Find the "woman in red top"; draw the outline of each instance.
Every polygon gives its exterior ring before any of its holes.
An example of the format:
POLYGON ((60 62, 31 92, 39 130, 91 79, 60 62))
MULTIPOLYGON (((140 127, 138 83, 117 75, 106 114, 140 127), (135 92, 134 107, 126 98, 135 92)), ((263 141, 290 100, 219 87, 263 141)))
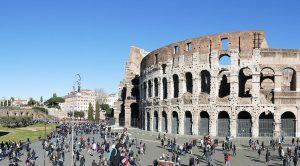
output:
POLYGON ((228 154, 226 154, 225 159, 225 164, 226 166, 230 166, 230 155, 228 154))

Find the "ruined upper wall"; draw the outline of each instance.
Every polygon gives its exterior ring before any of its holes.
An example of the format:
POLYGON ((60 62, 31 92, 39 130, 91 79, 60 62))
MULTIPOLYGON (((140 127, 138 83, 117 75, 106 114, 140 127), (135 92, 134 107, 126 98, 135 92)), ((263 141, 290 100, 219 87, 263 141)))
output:
MULTIPOLYGON (((225 33, 194 38, 189 39, 168 45, 164 47, 160 48, 149 53, 142 61, 141 66, 141 70, 146 68, 159 62, 164 62, 169 59, 173 59, 173 57, 178 57, 179 55, 190 56, 196 52, 200 54, 200 56, 208 56, 212 50, 222 50, 222 39, 227 39, 228 44, 227 49, 239 49, 240 55, 241 57, 248 56, 252 54, 252 48, 268 48, 268 45, 266 41, 264 32, 260 30, 255 30, 253 31, 245 31, 237 32, 225 33), (176 54, 174 49, 178 45, 179 50, 176 54), (190 50, 188 50, 188 42, 192 45, 190 50)), ((201 59, 209 59, 207 58, 200 58, 201 59)))

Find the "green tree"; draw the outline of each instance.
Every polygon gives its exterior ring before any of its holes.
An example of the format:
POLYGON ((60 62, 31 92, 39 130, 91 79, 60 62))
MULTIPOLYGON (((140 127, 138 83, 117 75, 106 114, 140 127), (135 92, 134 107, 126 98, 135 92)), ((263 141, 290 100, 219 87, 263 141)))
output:
POLYGON ((96 102, 95 115, 95 122, 98 123, 99 123, 100 117, 100 105, 98 101, 96 102))
POLYGON ((88 120, 90 121, 94 121, 93 114, 93 107, 91 103, 89 103, 88 112, 88 120))
POLYGON ((46 104, 48 108, 56 108, 60 109, 59 104, 60 103, 66 102, 65 101, 65 99, 61 97, 59 97, 55 94, 57 93, 54 93, 52 98, 51 98, 46 101, 45 100, 45 104, 46 104))
POLYGON ((108 104, 101 104, 100 106, 101 110, 108 110, 106 109, 110 108, 108 104))
POLYGON ((30 97, 28 102, 27 105, 29 106, 33 106, 37 103, 34 99, 30 97))
POLYGON ((43 105, 43 97, 41 95, 40 100, 40 104, 43 105))

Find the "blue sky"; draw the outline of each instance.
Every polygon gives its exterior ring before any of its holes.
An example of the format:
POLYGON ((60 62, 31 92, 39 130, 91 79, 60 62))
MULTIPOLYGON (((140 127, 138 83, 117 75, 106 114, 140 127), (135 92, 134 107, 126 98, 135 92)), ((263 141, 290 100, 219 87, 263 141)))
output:
POLYGON ((149 1, 135 0, 111 0, 107 1, 93 0, 79 1, 75 0, 0 0, 0 65, 1 75, 0 98, 13 96, 24 98, 33 97, 38 99, 41 95, 48 99, 54 92, 60 95, 64 95, 72 89, 73 77, 78 72, 82 78, 82 88, 89 89, 102 88, 110 93, 116 92, 119 81, 123 78, 124 68, 131 45, 150 51, 168 44, 188 38, 223 32, 257 29, 265 30, 269 46, 275 48, 300 48, 300 24, 299 1, 260 1, 256 0, 242 1, 221 1, 187 1, 177 0, 169 1, 153 0, 149 1))

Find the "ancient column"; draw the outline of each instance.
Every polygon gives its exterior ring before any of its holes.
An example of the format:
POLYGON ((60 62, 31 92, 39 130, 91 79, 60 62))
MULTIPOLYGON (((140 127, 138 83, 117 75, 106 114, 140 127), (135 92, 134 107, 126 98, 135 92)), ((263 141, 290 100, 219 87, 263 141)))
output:
POLYGON ((199 125, 199 113, 200 112, 197 111, 193 112, 193 116, 192 114, 193 120, 193 127, 192 125, 193 131, 193 135, 198 135, 199 125))
MULTIPOLYGON (((211 137, 216 137, 217 135, 217 118, 216 113, 211 112, 210 114, 209 125, 209 135, 213 136, 211 137)), ((211 110, 216 110, 215 108, 211 110)))
POLYGON ((179 134, 183 135, 184 133, 184 122, 185 116, 183 112, 181 111, 178 112, 179 116, 179 134))

